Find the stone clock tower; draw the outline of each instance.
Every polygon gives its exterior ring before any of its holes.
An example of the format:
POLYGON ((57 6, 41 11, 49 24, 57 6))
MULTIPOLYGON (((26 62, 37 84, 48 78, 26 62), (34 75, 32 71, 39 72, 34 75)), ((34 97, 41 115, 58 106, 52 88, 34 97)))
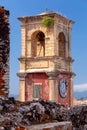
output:
POLYGON ((32 100, 35 98, 42 98, 48 100, 55 101, 62 104, 69 106, 73 105, 73 80, 74 74, 72 71, 72 66, 73 60, 71 57, 71 40, 70 42, 71 36, 71 26, 74 22, 59 14, 54 12, 48 11, 50 12, 45 12, 41 14, 34 16, 20 17, 18 18, 21 22, 22 46, 21 44, 22 48, 21 57, 19 58, 20 64, 20 71, 16 74, 19 76, 20 84, 20 100, 23 101, 27 101, 32 100), (42 26, 42 21, 44 17, 48 17, 52 18, 54 21, 54 25, 48 28, 42 26))

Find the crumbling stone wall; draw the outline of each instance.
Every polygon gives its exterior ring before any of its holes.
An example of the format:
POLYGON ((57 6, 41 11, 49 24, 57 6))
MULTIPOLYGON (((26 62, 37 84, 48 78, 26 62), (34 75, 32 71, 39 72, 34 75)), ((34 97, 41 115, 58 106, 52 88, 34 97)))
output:
POLYGON ((0 95, 6 96, 8 95, 9 83, 9 56, 10 46, 9 31, 10 30, 9 27, 9 11, 4 9, 5 8, 0 6, 0 95))
POLYGON ((5 99, 1 97, 0 98, 0 130, 53 130, 51 129, 58 130, 71 130, 72 126, 71 123, 66 121, 66 108, 62 105, 58 104, 55 102, 51 102, 46 100, 42 100, 42 99, 30 101, 24 102, 22 102, 14 100, 14 98, 9 98, 5 99))
POLYGON ((64 106, 55 102, 45 100, 41 99, 31 101, 23 102, 18 101, 11 97, 10 98, 6 98, 0 97, 0 130, 87 130, 87 105, 75 106, 76 107, 67 108, 64 106))
POLYGON ((80 105, 74 106, 69 109, 67 113, 68 120, 72 122, 73 128, 73 130, 87 130, 87 106, 85 103, 84 105, 80 105))

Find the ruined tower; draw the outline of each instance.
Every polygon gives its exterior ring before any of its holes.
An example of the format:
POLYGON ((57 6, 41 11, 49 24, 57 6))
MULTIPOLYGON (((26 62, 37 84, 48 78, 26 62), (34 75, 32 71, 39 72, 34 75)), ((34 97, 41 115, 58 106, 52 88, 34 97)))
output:
POLYGON ((9 92, 9 57, 10 47, 9 32, 10 28, 9 30, 9 11, 4 9, 4 7, 0 6, 0 96, 8 96, 9 92))
POLYGON ((55 12, 47 11, 49 12, 44 12, 38 15, 34 16, 20 17, 18 18, 21 22, 22 46, 22 50, 21 55, 19 59, 20 63, 20 70, 18 73, 19 78, 20 82, 20 100, 23 101, 27 100, 25 101, 31 100, 35 98, 41 98, 53 101, 64 104, 65 105, 71 106, 73 102, 73 78, 74 74, 72 71, 72 66, 73 60, 71 57, 71 26, 74 22, 59 14, 55 12), (52 26, 44 27, 42 25, 42 21, 46 18, 51 18, 54 22, 52 26))

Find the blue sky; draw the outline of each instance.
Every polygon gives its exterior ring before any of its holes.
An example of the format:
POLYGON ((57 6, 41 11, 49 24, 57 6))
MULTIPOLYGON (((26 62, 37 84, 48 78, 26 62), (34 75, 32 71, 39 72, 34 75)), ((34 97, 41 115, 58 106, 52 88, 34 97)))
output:
POLYGON ((47 6, 48 9, 53 11, 58 12, 70 19, 71 19, 76 22, 75 23, 72 27, 71 43, 72 45, 72 57, 75 61, 73 64, 73 70, 76 74, 77 75, 74 80, 75 91, 76 90, 83 88, 82 91, 85 90, 87 90, 87 0, 0 0, 0 6, 4 6, 5 8, 6 9, 10 11, 10 29, 11 27, 10 34, 10 75, 10 93, 13 94, 18 94, 19 92, 19 80, 16 74, 19 70, 19 63, 18 58, 20 57, 21 53, 21 36, 20 27, 20 23, 17 18, 21 16, 26 16, 35 15, 45 11, 47 6))

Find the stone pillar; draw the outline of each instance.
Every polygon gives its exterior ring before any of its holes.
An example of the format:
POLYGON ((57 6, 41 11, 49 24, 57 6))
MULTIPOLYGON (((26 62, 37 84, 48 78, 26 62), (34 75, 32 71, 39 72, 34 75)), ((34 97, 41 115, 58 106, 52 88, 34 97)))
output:
POLYGON ((19 77, 19 85, 20 89, 19 92, 20 90, 19 97, 20 102, 21 101, 25 101, 25 80, 26 74, 17 73, 19 74, 17 74, 19 77))
POLYGON ((70 87, 71 91, 71 94, 70 92, 71 95, 70 94, 71 97, 71 106, 73 106, 73 96, 74 98, 73 93, 73 78, 71 76, 70 82, 71 86, 70 84, 71 88, 70 87))
POLYGON ((22 50, 21 54, 22 52, 22 56, 26 56, 26 26, 24 25, 20 26, 22 27, 21 30, 22 40, 21 38, 22 42, 22 49, 21 47, 22 50))
POLYGON ((57 100, 58 90, 56 88, 56 83, 58 72, 47 72, 47 74, 49 77, 49 100, 54 101, 56 102, 57 100))
POLYGON ((72 56, 71 55, 71 27, 72 26, 68 25, 68 57, 72 56))

